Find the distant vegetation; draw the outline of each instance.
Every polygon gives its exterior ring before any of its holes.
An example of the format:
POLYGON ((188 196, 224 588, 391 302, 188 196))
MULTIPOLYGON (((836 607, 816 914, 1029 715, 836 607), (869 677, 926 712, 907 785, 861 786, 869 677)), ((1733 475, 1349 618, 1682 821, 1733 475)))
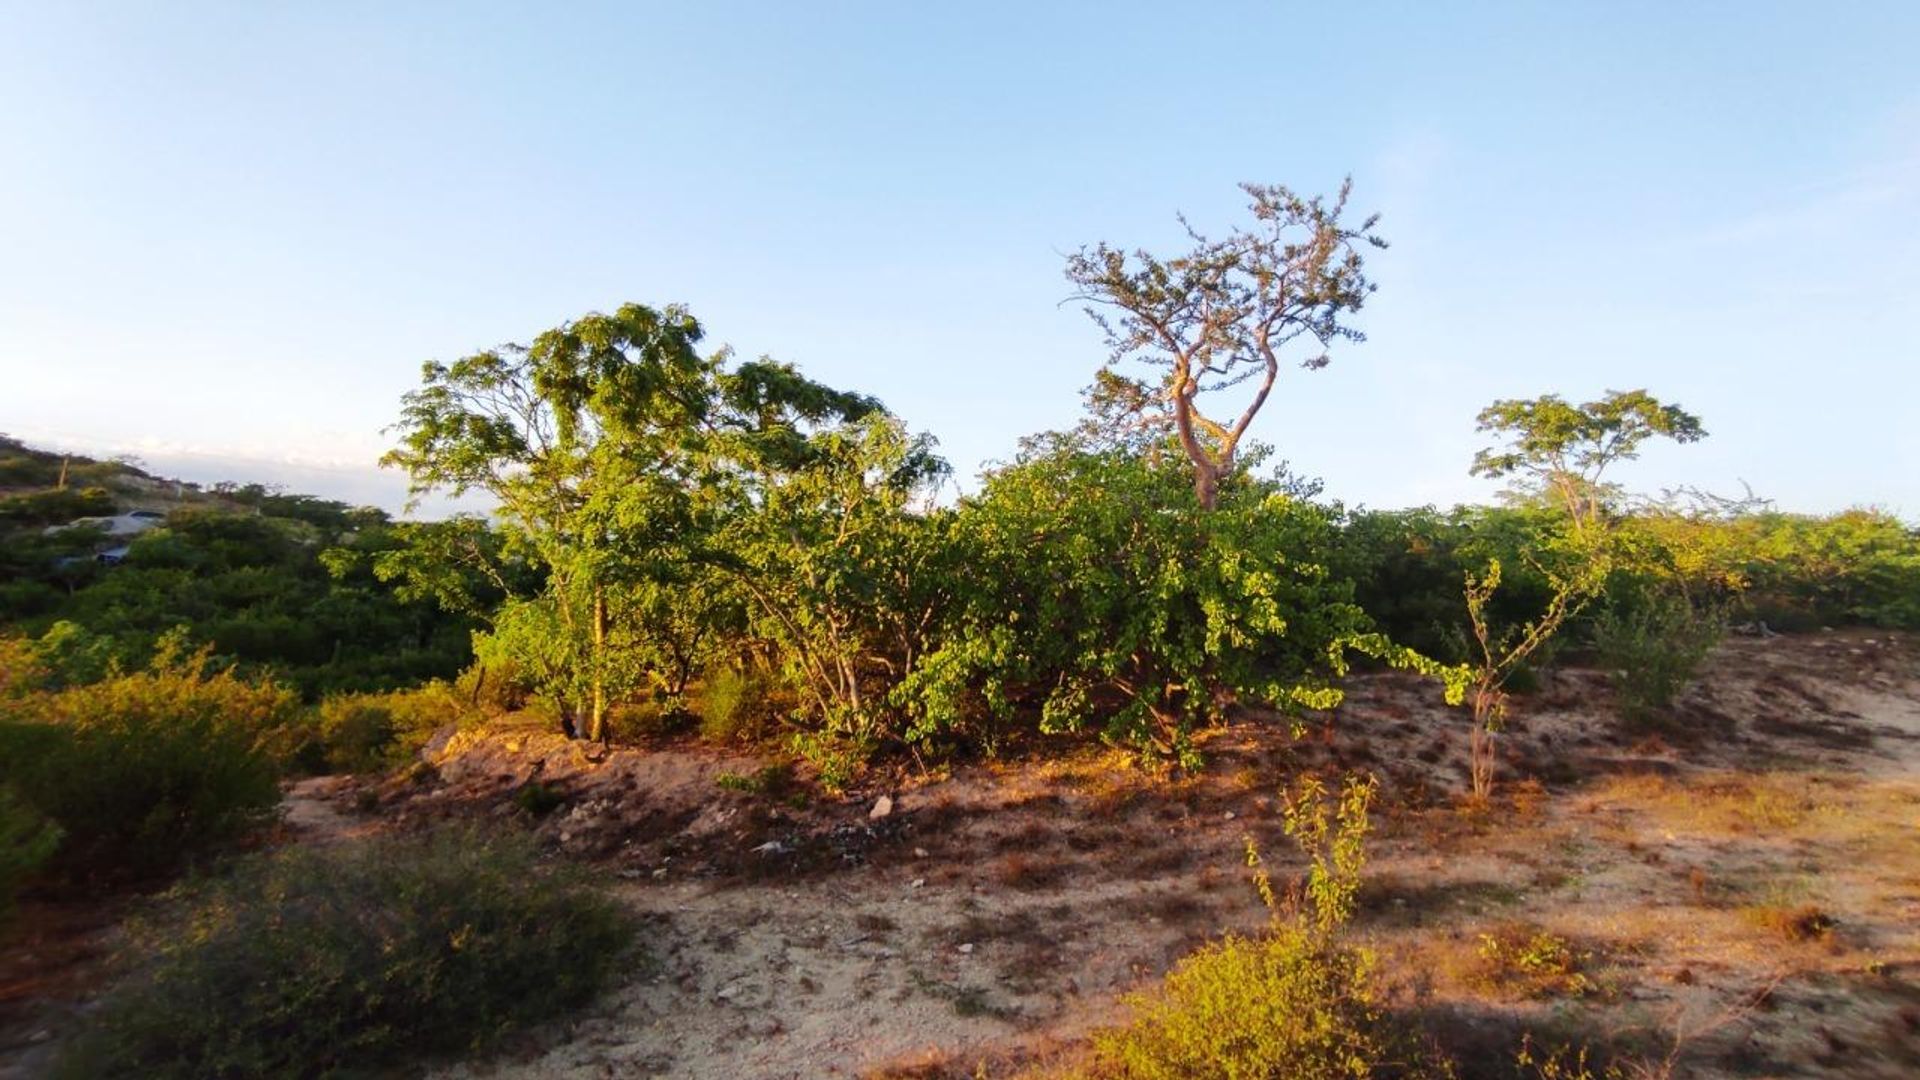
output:
POLYGON ((110 663, 136 668, 150 660, 159 637, 177 630, 243 671, 274 675, 312 699, 330 691, 392 689, 458 673, 470 660, 470 621, 425 599, 406 599, 374 573, 373 563, 385 553, 410 545, 419 525, 394 522, 379 510, 249 486, 222 485, 206 492, 155 478, 130 464, 67 458, 0 441, 0 624, 13 634, 44 640, 58 679, 81 681, 101 677, 110 663), (96 528, 50 529, 76 520, 138 510, 159 513, 163 525, 127 538, 106 539, 96 528), (117 565, 105 566, 94 558, 96 551, 122 545, 127 548, 117 565), (36 486, 57 484, 65 470, 68 488, 36 486))

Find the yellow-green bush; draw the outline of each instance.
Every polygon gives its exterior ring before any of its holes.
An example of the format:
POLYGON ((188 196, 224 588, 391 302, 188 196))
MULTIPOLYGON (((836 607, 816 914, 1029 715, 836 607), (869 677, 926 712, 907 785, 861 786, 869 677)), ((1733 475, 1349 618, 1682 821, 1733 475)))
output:
POLYGON ((154 958, 111 994, 53 1071, 60 1079, 223 1080, 387 1075, 420 1058, 485 1051, 511 1031, 582 1005, 629 963, 634 928, 628 915, 572 872, 539 865, 532 842, 458 832, 426 837, 375 840, 323 850, 295 850, 249 863, 190 897, 185 917, 136 932, 134 948, 154 958))
POLYGON ((42 662, 32 641, 18 636, 0 636, 0 702, 23 695, 39 687, 46 675, 42 662))
POLYGON ((1592 958, 1567 939, 1531 922, 1506 922, 1480 934, 1475 975, 1488 990, 1528 996, 1580 996, 1598 989, 1584 969, 1592 958))
POLYGON ((1095 1033, 1092 1057, 1075 1075, 1091 1080, 1316 1080, 1449 1076, 1448 1066, 1384 1013, 1374 978, 1373 955, 1341 940, 1359 886, 1373 782, 1350 780, 1333 811, 1319 783, 1310 777, 1285 799, 1285 828, 1309 859, 1307 878, 1285 898, 1276 893, 1249 841, 1249 863, 1255 867, 1255 885, 1276 916, 1268 930, 1258 937, 1229 936, 1183 959, 1155 991, 1132 998, 1133 1018, 1126 1026, 1095 1033))
POLYGON ((1305 928, 1286 925, 1257 938, 1229 937, 1182 960, 1157 994, 1136 1000, 1132 1025, 1095 1036, 1095 1061, 1087 1076, 1136 1080, 1202 1080, 1215 1077, 1308 1080, 1395 1075, 1388 1067, 1397 1059, 1396 1041, 1386 1029, 1372 980, 1372 961, 1365 952, 1320 941, 1305 928))
POLYGON ((750 742, 763 738, 773 730, 782 714, 791 706, 790 694, 784 692, 777 679, 756 669, 741 670, 729 665, 720 665, 709 671, 698 687, 696 712, 699 717, 701 735, 714 742, 750 742))
POLYGON ((412 759, 435 732, 445 727, 464 727, 480 721, 485 712, 447 682, 436 680, 411 690, 376 693, 333 694, 314 709, 309 737, 296 756, 304 765, 339 772, 377 772, 412 759))
POLYGON ((316 708, 316 724, 323 760, 329 771, 348 772, 367 772, 379 770, 391 762, 396 755, 396 728, 393 713, 383 700, 384 695, 347 694, 328 697, 316 708))
POLYGON ((231 673, 208 674, 206 654, 185 658, 165 649, 149 670, 111 676, 102 682, 14 699, 0 722, 0 779, 66 833, 56 864, 83 876, 132 877, 168 870, 196 852, 233 837, 265 819, 279 802, 278 757, 300 713, 297 696, 275 683, 242 681, 231 673))

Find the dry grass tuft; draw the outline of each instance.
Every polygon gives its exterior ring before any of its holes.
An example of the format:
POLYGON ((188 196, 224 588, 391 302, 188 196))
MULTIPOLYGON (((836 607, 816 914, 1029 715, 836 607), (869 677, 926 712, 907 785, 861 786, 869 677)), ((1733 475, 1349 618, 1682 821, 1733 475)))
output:
POLYGON ((1798 905, 1764 904, 1753 905, 1740 910, 1741 917, 1751 924, 1777 937, 1790 942, 1808 942, 1827 939, 1839 921, 1815 904, 1804 903, 1798 905))
POLYGON ((1805 835, 1842 824, 1847 814, 1846 804, 1822 777, 1776 773, 1736 774, 1721 773, 1698 776, 1682 782, 1652 774, 1616 777, 1591 790, 1595 802, 1633 808, 1649 814, 1670 830, 1714 837, 1805 835))

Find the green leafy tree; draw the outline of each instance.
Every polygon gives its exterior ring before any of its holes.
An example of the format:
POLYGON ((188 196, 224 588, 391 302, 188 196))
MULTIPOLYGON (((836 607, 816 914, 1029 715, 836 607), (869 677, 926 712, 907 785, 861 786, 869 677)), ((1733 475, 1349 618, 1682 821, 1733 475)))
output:
MULTIPOLYGON (((538 567, 543 577, 538 595, 515 594, 495 619, 494 633, 505 653, 519 652, 565 702, 585 700, 583 733, 561 709, 568 732, 604 739, 608 702, 653 680, 676 692, 683 689, 711 628, 707 617, 693 618, 672 597, 710 586, 716 573, 732 569, 731 581, 750 580, 730 539, 740 518, 778 511, 782 487, 827 459, 819 432, 881 412, 877 401, 809 381, 790 366, 765 359, 734 365, 725 349, 706 357, 696 350, 704 330, 685 309, 628 305, 611 315, 592 314, 540 335, 528 346, 511 345, 424 368, 424 386, 404 398, 401 445, 384 460, 409 472, 415 492, 480 490, 498 500, 504 555, 538 567)), ((469 585, 421 570, 409 571, 420 586, 461 601, 469 585)), ((716 599, 706 613, 715 620, 736 607, 716 599)), ((471 537, 448 540, 472 555, 471 537)))
POLYGON ((409 473, 413 493, 483 491, 495 499, 510 540, 546 568, 547 582, 542 604, 577 650, 588 702, 584 733, 588 738, 604 738, 611 656, 609 591, 635 568, 621 554, 679 546, 690 525, 686 487, 699 458, 695 444, 713 404, 708 389, 718 360, 699 355, 700 327, 682 308, 654 309, 629 303, 610 315, 594 313, 538 335, 530 345, 509 344, 447 363, 429 362, 423 368, 423 386, 404 397, 400 445, 382 460, 409 473))
POLYGON ((801 744, 808 757, 838 773, 891 734, 889 690, 917 664, 939 611, 941 587, 949 575, 936 563, 943 552, 937 519, 916 512, 949 471, 926 436, 912 434, 890 413, 872 412, 858 419, 824 427, 789 445, 779 464, 756 454, 762 466, 737 490, 738 501, 715 539, 717 566, 745 598, 749 634, 769 646, 789 682, 800 689, 819 728, 801 744))
POLYGON ((1112 356, 1090 394, 1094 413, 1109 418, 1117 430, 1172 431, 1191 468, 1200 506, 1214 509, 1223 477, 1233 474, 1245 434, 1277 382, 1284 356, 1311 370, 1326 366, 1333 342, 1364 340, 1345 320, 1375 288, 1363 273, 1361 245, 1387 246, 1373 231, 1377 215, 1354 226, 1342 222, 1351 188, 1349 180, 1330 202, 1322 197, 1304 198, 1281 186, 1244 184, 1254 224, 1210 240, 1182 219, 1194 247, 1171 259, 1097 244, 1068 256, 1065 274, 1105 334, 1112 356), (1200 410, 1200 395, 1251 384, 1252 397, 1232 419, 1215 419, 1200 410), (1166 371, 1154 382, 1121 375, 1112 369, 1135 360, 1166 371))
POLYGON ((1474 459, 1471 474, 1492 478, 1514 478, 1516 494, 1543 499, 1563 508, 1575 532, 1593 531, 1620 492, 1604 480, 1604 472, 1617 462, 1635 459, 1644 442, 1658 435, 1682 444, 1697 441, 1707 435, 1698 418, 1677 406, 1663 404, 1642 390, 1611 391, 1598 400, 1575 406, 1552 394, 1532 399, 1507 399, 1494 402, 1479 413, 1477 431, 1495 433, 1506 445, 1481 450, 1474 459))

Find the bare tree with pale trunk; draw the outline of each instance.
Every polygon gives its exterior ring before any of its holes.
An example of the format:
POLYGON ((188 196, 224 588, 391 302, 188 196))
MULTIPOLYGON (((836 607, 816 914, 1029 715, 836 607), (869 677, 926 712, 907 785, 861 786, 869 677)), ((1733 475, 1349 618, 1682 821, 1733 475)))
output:
POLYGON ((1373 231, 1377 214, 1350 228, 1342 223, 1352 185, 1348 179, 1333 200, 1300 197, 1285 187, 1244 184, 1254 224, 1210 241, 1180 217, 1193 246, 1186 254, 1164 260, 1140 249, 1130 252, 1101 243, 1068 256, 1066 275, 1089 314, 1104 330, 1112 355, 1092 394, 1121 401, 1159 404, 1194 472, 1196 494, 1203 509, 1215 508, 1222 479, 1231 475, 1246 431, 1271 394, 1285 359, 1311 370, 1325 367, 1333 342, 1365 340, 1341 319, 1359 310, 1375 286, 1364 276, 1360 245, 1387 246, 1373 231), (1212 419, 1199 409, 1199 396, 1252 383, 1252 400, 1230 421, 1212 419), (1113 369, 1132 361, 1167 369, 1159 384, 1119 375, 1113 369))

